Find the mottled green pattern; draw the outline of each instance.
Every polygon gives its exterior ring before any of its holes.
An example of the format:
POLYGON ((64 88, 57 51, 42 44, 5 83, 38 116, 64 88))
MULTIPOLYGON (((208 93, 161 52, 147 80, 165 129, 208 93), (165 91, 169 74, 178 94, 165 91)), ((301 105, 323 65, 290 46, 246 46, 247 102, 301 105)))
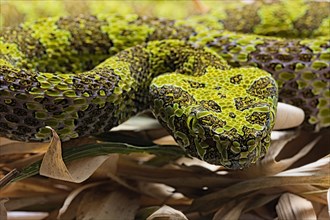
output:
MULTIPOLYGON (((0 135, 14 139, 27 141, 34 140, 46 140, 51 134, 45 126, 54 127, 63 141, 82 136, 104 132, 121 123, 133 115, 145 109, 152 108, 156 116, 188 153, 211 163, 224 165, 231 168, 244 168, 264 155, 268 148, 276 111, 277 95, 277 84, 267 71, 271 73, 279 85, 280 100, 302 107, 306 114, 305 127, 310 127, 317 130, 329 127, 329 39, 325 37, 312 40, 292 40, 220 31, 226 24, 225 16, 222 24, 217 16, 207 15, 189 20, 178 21, 130 15, 92 16, 63 17, 42 19, 24 24, 16 28, 5 29, 0 36, 0 135), (248 68, 231 68, 241 66, 253 66, 248 68)), ((266 23, 256 19, 255 27, 266 23)), ((266 9, 256 11, 263 17, 266 9)), ((305 14, 301 11, 295 17, 301 17, 305 14)), ((306 12, 311 13, 307 5, 306 12)), ((318 29, 313 23, 312 28, 318 29)))
POLYGON ((257 0, 252 3, 246 4, 240 4, 235 1, 232 3, 228 2, 228 6, 213 7, 211 11, 212 17, 195 16, 193 20, 203 23, 210 23, 214 27, 224 29, 235 32, 246 33, 252 33, 265 36, 275 36, 289 38, 297 38, 325 36, 329 36, 330 20, 329 13, 330 15, 330 1, 324 1, 292 0, 275 0, 269 1, 257 0))
POLYGON ((167 127, 181 146, 192 155, 214 164, 220 164, 234 168, 244 167, 264 155, 269 145, 270 136, 268 132, 273 125, 276 109, 275 104, 277 101, 277 88, 274 80, 262 70, 255 68, 245 68, 225 70, 220 71, 211 65, 203 70, 203 75, 198 77, 188 75, 176 74, 161 75, 154 80, 151 86, 151 92, 154 102, 154 113, 162 124, 167 127))

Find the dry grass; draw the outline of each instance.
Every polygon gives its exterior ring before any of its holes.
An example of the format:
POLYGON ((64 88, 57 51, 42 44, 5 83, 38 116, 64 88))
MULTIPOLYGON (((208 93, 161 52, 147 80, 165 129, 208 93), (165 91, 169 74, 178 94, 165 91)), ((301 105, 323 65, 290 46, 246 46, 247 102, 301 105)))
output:
POLYGON ((158 219, 162 216, 166 219, 320 219, 327 219, 327 191, 330 186, 330 156, 328 138, 330 133, 316 134, 293 131, 273 132, 273 141, 269 152, 263 159, 248 169, 236 171, 228 170, 220 166, 213 166, 198 160, 185 157, 179 147, 167 146, 176 144, 170 136, 158 137, 167 133, 156 126, 146 131, 130 132, 122 132, 118 131, 102 138, 114 136, 126 138, 130 134, 130 140, 137 143, 152 141, 160 145, 149 147, 135 147, 131 145, 101 142, 94 138, 81 139, 79 155, 76 153, 77 141, 65 143, 62 147, 55 133, 51 143, 19 143, 1 139, 1 168, 2 176, 14 168, 21 172, 18 177, 37 172, 41 174, 11 183, 1 190, 1 199, 2 209, 9 211, 9 219, 13 219, 11 211, 24 211, 37 212, 36 219, 95 219, 158 219), (43 158, 40 168, 34 166, 28 170, 22 168, 43 158), (164 158, 164 151, 168 153, 164 158), (144 153, 150 151, 154 154, 144 153))

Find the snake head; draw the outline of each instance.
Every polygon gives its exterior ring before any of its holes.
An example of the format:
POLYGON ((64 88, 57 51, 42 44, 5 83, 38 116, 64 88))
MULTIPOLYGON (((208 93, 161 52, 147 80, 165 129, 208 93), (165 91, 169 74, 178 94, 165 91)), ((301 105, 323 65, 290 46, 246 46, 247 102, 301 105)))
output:
POLYGON ((226 70, 220 70, 209 68, 205 74, 197 77, 178 74, 169 74, 160 76, 153 81, 150 91, 154 101, 153 106, 154 113, 162 125, 166 127, 181 147, 191 155, 212 164, 222 165, 231 169, 240 169, 248 166, 264 156, 270 146, 270 133, 274 123, 277 101, 277 87, 275 81, 267 72, 254 68, 245 68, 226 70))

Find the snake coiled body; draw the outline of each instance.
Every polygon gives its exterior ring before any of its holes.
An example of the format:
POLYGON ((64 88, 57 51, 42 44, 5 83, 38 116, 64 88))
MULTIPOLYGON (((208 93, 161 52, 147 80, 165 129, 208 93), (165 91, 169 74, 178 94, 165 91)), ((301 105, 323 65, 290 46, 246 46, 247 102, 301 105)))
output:
POLYGON ((87 135, 95 134, 107 131, 141 111, 152 108, 157 118, 170 132, 181 146, 190 154, 211 163, 224 165, 231 168, 242 168, 264 155, 269 146, 270 134, 274 121, 278 96, 278 88, 275 81, 269 73, 275 78, 280 89, 279 96, 280 100, 303 108, 307 116, 305 127, 318 130, 329 126, 329 39, 325 37, 312 40, 287 39, 235 33, 221 30, 220 22, 214 22, 215 15, 201 16, 194 19, 181 21, 137 16, 101 15, 97 16, 86 16, 47 18, 24 24, 18 27, 3 30, 0 37, 0 114, 0 136, 26 141, 37 141, 49 139, 50 131, 44 126, 50 126, 55 129, 63 141, 87 135))

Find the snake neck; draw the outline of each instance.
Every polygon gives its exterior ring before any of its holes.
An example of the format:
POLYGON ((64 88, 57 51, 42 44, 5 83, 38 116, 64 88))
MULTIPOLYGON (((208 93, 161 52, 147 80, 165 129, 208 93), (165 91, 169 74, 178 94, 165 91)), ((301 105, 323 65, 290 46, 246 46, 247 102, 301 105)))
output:
POLYGON ((185 75, 198 76, 204 75, 207 68, 211 66, 220 70, 225 70, 230 68, 224 60, 210 50, 190 44, 185 41, 173 40, 164 40, 151 42, 122 51, 113 57, 107 60, 96 68, 102 68, 108 66, 115 66, 121 63, 130 71, 121 74, 126 75, 125 82, 128 74, 131 82, 130 86, 131 98, 136 106, 135 113, 145 110, 150 108, 151 101, 151 97, 149 93, 150 85, 155 78, 160 75, 174 73, 185 75))

